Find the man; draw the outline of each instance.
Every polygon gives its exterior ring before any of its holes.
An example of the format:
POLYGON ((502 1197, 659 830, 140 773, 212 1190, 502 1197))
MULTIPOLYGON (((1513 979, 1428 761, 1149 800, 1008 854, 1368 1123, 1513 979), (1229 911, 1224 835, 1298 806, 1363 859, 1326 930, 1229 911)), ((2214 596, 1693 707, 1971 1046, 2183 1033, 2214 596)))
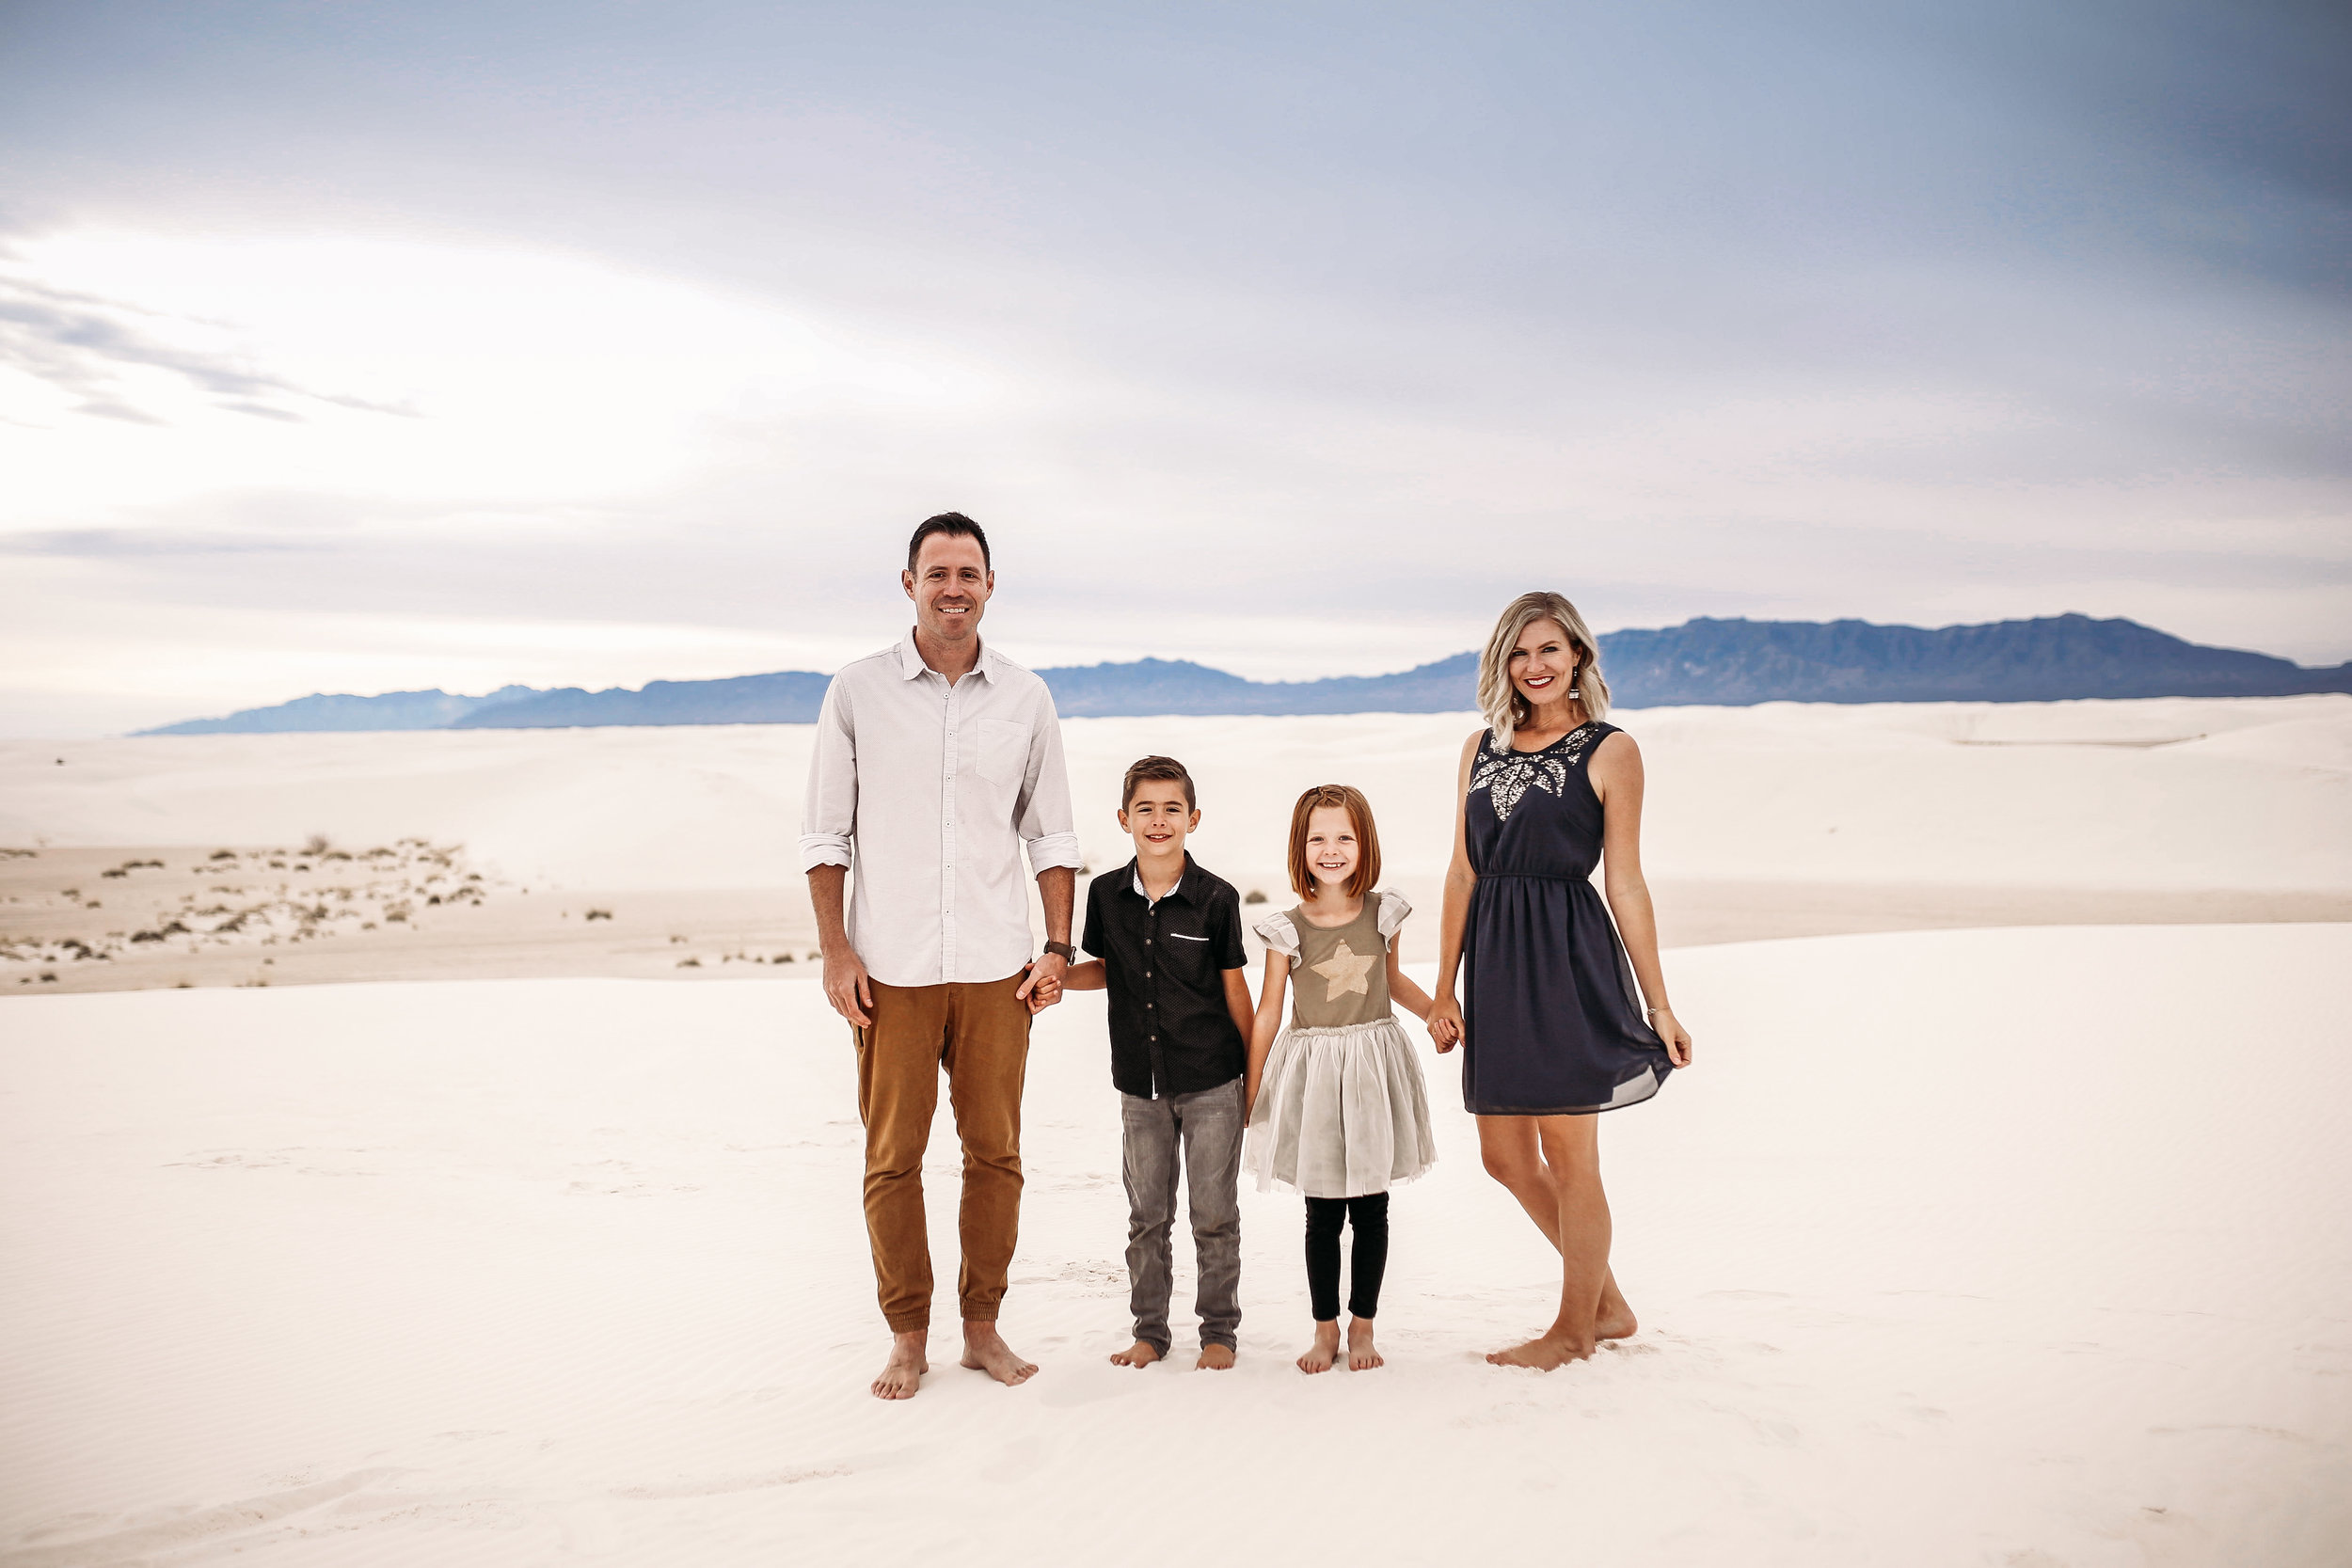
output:
POLYGON ((925 1371, 932 1283, 920 1172, 943 1066, 964 1157, 958 1290, 964 1334, 962 1365, 1015 1386, 1037 1371, 1003 1341, 996 1322, 1015 1243, 1021 1190, 1020 1106, 1031 1014, 1057 1000, 1067 963, 1079 847, 1074 835, 1057 714, 1042 680, 982 644, 977 628, 994 584, 987 540, 978 524, 955 512, 929 518, 914 532, 901 585, 915 606, 915 627, 895 646, 845 667, 832 680, 817 729, 801 843, 818 926, 828 1001, 853 1025, 866 1143, 865 1205, 881 1306, 894 1338, 890 1357, 870 1390, 884 1400, 913 1397, 925 1371), (1049 941, 1034 963, 1020 862, 1024 845, 1041 896, 1049 941), (845 922, 844 882, 853 864, 857 886, 845 922))

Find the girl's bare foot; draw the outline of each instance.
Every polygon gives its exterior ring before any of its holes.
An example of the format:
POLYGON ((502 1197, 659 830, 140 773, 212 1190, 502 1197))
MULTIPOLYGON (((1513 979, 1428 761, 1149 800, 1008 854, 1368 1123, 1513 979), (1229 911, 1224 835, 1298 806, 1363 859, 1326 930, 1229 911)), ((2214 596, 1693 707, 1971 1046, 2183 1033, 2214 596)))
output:
POLYGON ((928 1370, 927 1331, 894 1334, 890 1355, 882 1371, 870 1386, 870 1392, 878 1398, 891 1401, 911 1398, 919 1390, 920 1379, 928 1370))
POLYGON ((1369 1370, 1384 1366, 1384 1359, 1376 1351, 1374 1341, 1374 1325, 1372 1321, 1359 1317, 1351 1319, 1348 1330, 1348 1368, 1352 1370, 1369 1370))
POLYGON ((1595 1348, 1592 1341, 1578 1342, 1563 1337, 1545 1336, 1517 1346, 1488 1354, 1485 1359, 1493 1365, 1524 1367, 1549 1371, 1567 1362, 1591 1357, 1595 1348))
POLYGON ((1204 1344, 1196 1364, 1196 1370, 1228 1370, 1235 1366, 1235 1352, 1232 1347, 1219 1344, 1204 1344))
POLYGON ((1340 1343, 1339 1325, 1336 1320, 1317 1323, 1314 1340, 1309 1351, 1296 1359, 1301 1371, 1311 1374, 1329 1370, 1336 1362, 1340 1343))
POLYGON ((1163 1358, 1161 1353, 1148 1342, 1138 1339, 1127 1349, 1114 1353, 1108 1358, 1113 1364, 1139 1368, 1146 1367, 1163 1358))
POLYGON ((1009 1386, 1024 1383, 1037 1372, 1038 1369, 1016 1354, 1004 1341, 993 1322, 967 1321, 964 1324, 965 1349, 960 1364, 966 1369, 983 1370, 997 1381, 1009 1386))

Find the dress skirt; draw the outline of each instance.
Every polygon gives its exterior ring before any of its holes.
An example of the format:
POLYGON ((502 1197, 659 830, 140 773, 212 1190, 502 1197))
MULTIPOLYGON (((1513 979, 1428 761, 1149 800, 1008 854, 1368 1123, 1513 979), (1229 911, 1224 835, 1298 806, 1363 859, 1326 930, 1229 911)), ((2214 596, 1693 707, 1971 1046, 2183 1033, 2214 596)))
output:
POLYGON ((1315 1197, 1350 1197, 1378 1193, 1425 1173, 1437 1160, 1423 1081, 1410 1043, 1392 1017, 1364 1023, 1327 1028, 1287 1027, 1270 1050, 1248 1130, 1245 1163, 1262 1191, 1279 1190, 1315 1197))
POLYGON ((1466 1109, 1479 1115, 1590 1114, 1645 1101, 1661 1087, 1672 1067, 1663 1043, 1648 1024, 1620 938, 1599 893, 1586 878, 1488 872, 1476 882, 1466 925, 1465 1057, 1462 1081, 1466 1109))

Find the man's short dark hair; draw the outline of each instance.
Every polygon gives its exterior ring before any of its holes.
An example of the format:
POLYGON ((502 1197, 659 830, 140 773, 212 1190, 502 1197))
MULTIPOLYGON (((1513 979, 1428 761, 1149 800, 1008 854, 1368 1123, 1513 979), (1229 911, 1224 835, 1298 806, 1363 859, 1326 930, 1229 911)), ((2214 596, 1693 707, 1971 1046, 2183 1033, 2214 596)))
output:
POLYGON ((1181 782, 1188 811, 1198 809, 1194 782, 1184 765, 1169 756, 1152 755, 1136 760, 1127 770, 1122 784, 1121 811, 1127 810, 1135 796, 1138 784, 1148 782, 1181 782))
POLYGON ((977 541, 982 552, 984 568, 993 571, 986 534, 977 523, 961 513, 950 512, 928 517, 915 531, 909 544, 906 570, 914 572, 924 540, 934 535, 967 536, 977 541))

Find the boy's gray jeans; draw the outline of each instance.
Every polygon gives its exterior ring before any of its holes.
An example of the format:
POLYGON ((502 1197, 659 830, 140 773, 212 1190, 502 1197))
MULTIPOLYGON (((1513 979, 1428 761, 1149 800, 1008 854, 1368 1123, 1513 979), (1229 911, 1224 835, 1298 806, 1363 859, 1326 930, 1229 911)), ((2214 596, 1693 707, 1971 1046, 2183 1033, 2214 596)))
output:
POLYGON ((1168 1308, 1172 1281, 1171 1234, 1175 1212, 1180 1144, 1196 1252, 1200 1343, 1234 1347, 1240 1320, 1238 1182, 1244 1134, 1243 1081, 1239 1078, 1213 1088, 1152 1100, 1121 1094, 1125 1185, 1130 1203, 1130 1238, 1126 1251, 1136 1338, 1166 1355, 1170 1348, 1168 1308))

